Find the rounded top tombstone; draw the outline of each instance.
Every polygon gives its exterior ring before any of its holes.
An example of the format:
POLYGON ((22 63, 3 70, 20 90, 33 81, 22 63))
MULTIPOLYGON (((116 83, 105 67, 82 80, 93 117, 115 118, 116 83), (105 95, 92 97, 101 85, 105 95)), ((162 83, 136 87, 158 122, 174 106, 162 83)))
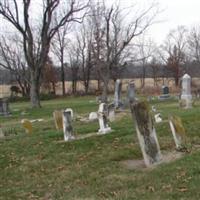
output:
POLYGON ((184 74, 182 78, 183 79, 190 79, 191 78, 188 74, 184 74))

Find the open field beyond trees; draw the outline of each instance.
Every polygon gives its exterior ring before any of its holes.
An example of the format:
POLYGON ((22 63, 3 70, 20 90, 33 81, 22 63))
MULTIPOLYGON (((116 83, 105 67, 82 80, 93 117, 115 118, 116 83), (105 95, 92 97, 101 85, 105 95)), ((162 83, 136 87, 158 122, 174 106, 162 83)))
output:
POLYGON ((128 111, 124 113, 118 113, 116 121, 110 124, 114 132, 104 135, 94 135, 84 139, 68 142, 63 142, 63 132, 55 129, 52 113, 55 109, 73 108, 76 119, 73 123, 75 131, 77 135, 82 135, 90 133, 96 133, 99 127, 97 122, 81 122, 79 118, 88 116, 90 112, 98 110, 98 105, 93 96, 87 97, 82 97, 51 100, 47 101, 42 101, 42 109, 30 109, 29 102, 11 103, 12 116, 8 117, 0 117, 1 122, 3 129, 7 134, 6 138, 0 140, 0 200, 29 199, 75 199, 111 199, 162 200, 166 199, 195 200, 200 199, 200 192, 199 188, 200 180, 200 125, 199 121, 200 117, 200 101, 196 101, 194 108, 187 110, 183 110, 178 107, 178 102, 174 100, 168 100, 160 102, 156 100, 152 101, 150 105, 155 105, 161 114, 164 120, 162 123, 156 124, 156 129, 162 153, 171 152, 175 151, 175 146, 167 120, 169 114, 175 114, 181 117, 186 130, 188 143, 188 151, 183 153, 182 157, 169 163, 161 164, 151 169, 138 168, 134 169, 130 169, 123 164, 126 160, 143 160, 138 142, 136 133, 130 113, 128 111), (22 118, 32 119, 43 118, 45 121, 33 123, 34 132, 30 135, 26 134, 21 126, 20 122, 22 118))

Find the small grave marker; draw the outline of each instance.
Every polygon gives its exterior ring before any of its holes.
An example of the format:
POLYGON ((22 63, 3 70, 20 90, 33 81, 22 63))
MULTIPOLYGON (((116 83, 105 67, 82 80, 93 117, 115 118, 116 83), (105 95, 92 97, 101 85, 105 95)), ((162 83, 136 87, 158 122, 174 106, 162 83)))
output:
POLYGON ((21 121, 22 125, 26 132, 26 133, 31 134, 33 130, 32 123, 27 119, 22 119, 21 121))
POLYGON ((57 130, 62 130, 63 128, 63 124, 62 111, 56 110, 53 112, 53 116, 55 124, 57 130))

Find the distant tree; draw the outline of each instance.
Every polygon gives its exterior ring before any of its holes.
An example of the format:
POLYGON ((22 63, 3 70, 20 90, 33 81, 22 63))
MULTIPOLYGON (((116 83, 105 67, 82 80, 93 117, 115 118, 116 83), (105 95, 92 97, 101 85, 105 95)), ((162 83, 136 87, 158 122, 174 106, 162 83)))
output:
MULTIPOLYGON (((92 21, 94 29, 93 31, 94 33, 93 52, 96 63, 95 64, 95 68, 98 72, 103 83, 102 101, 105 102, 107 101, 108 87, 109 81, 111 78, 111 72, 114 67, 119 65, 123 56, 123 54, 128 47, 131 42, 140 35, 143 34, 146 29, 151 26, 155 18, 158 13, 158 9, 157 5, 153 4, 146 9, 140 12, 137 10, 135 17, 127 19, 128 15, 125 11, 118 6, 120 5, 114 5, 110 7, 106 6, 104 0, 103 2, 91 7, 92 13, 92 21)), ((131 11, 134 13, 135 9, 131 11)))
POLYGON ((188 43, 189 55, 191 58, 191 60, 197 62, 199 65, 200 63, 200 26, 196 27, 193 27, 190 31, 188 35, 187 41, 188 43))
POLYGON ((44 87, 44 88, 48 90, 49 94, 51 93, 56 94, 56 84, 58 80, 56 70, 54 66, 51 58, 49 56, 47 60, 47 61, 44 68, 43 69, 41 77, 42 75, 42 84, 44 87))
POLYGON ((61 0, 42 0, 41 7, 37 6, 37 12, 40 13, 35 21, 35 12, 32 12, 31 7, 36 1, 26 0, 21 1, 13 0, 0 0, 0 14, 6 22, 12 25, 15 29, 21 36, 21 41, 23 41, 23 49, 27 65, 30 71, 30 95, 31 103, 32 107, 41 107, 39 98, 41 78, 41 73, 45 65, 47 60, 51 42, 58 30, 66 24, 72 22, 80 22, 85 14, 84 10, 88 7, 88 3, 83 2, 80 0, 71 0, 67 1, 61 0), (64 7, 65 9, 63 13, 59 17, 59 19, 57 19, 57 23, 55 23, 55 17, 60 7, 64 7))
POLYGON ((185 27, 181 26, 180 25, 177 29, 170 31, 164 44, 161 48, 162 48, 163 52, 162 57, 167 67, 167 68, 171 73, 174 78, 175 82, 175 84, 177 87, 179 83, 179 79, 181 75, 181 66, 184 64, 185 60, 186 53, 185 49, 187 44, 186 39, 186 35, 187 31, 185 27))
POLYGON ((29 96, 30 90, 30 72, 26 62, 24 56, 22 49, 23 49, 22 43, 18 39, 17 35, 14 36, 16 37, 6 38, 3 36, 1 36, 0 41, 0 66, 4 68, 5 69, 9 70, 12 75, 14 75, 16 82, 17 82, 21 92, 23 96, 29 96))

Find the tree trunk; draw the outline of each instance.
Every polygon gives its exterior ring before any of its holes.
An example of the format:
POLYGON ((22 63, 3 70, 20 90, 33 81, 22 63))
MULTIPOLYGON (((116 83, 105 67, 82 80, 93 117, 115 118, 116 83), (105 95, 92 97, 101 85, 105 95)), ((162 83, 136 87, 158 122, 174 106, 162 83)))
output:
POLYGON ((40 103, 39 92, 40 87, 39 80, 35 77, 35 73, 33 71, 31 74, 31 82, 30 95, 31 107, 33 108, 37 108, 41 107, 40 103))
POLYGON ((109 79, 106 77, 105 77, 101 80, 103 80, 103 88, 102 95, 101 99, 102 103, 107 103, 108 99, 107 100, 108 93, 108 89, 109 79))
POLYGON ((63 60, 62 58, 61 65, 61 73, 62 87, 62 95, 65 96, 65 91, 66 93, 65 88, 65 76, 64 67, 63 60))

